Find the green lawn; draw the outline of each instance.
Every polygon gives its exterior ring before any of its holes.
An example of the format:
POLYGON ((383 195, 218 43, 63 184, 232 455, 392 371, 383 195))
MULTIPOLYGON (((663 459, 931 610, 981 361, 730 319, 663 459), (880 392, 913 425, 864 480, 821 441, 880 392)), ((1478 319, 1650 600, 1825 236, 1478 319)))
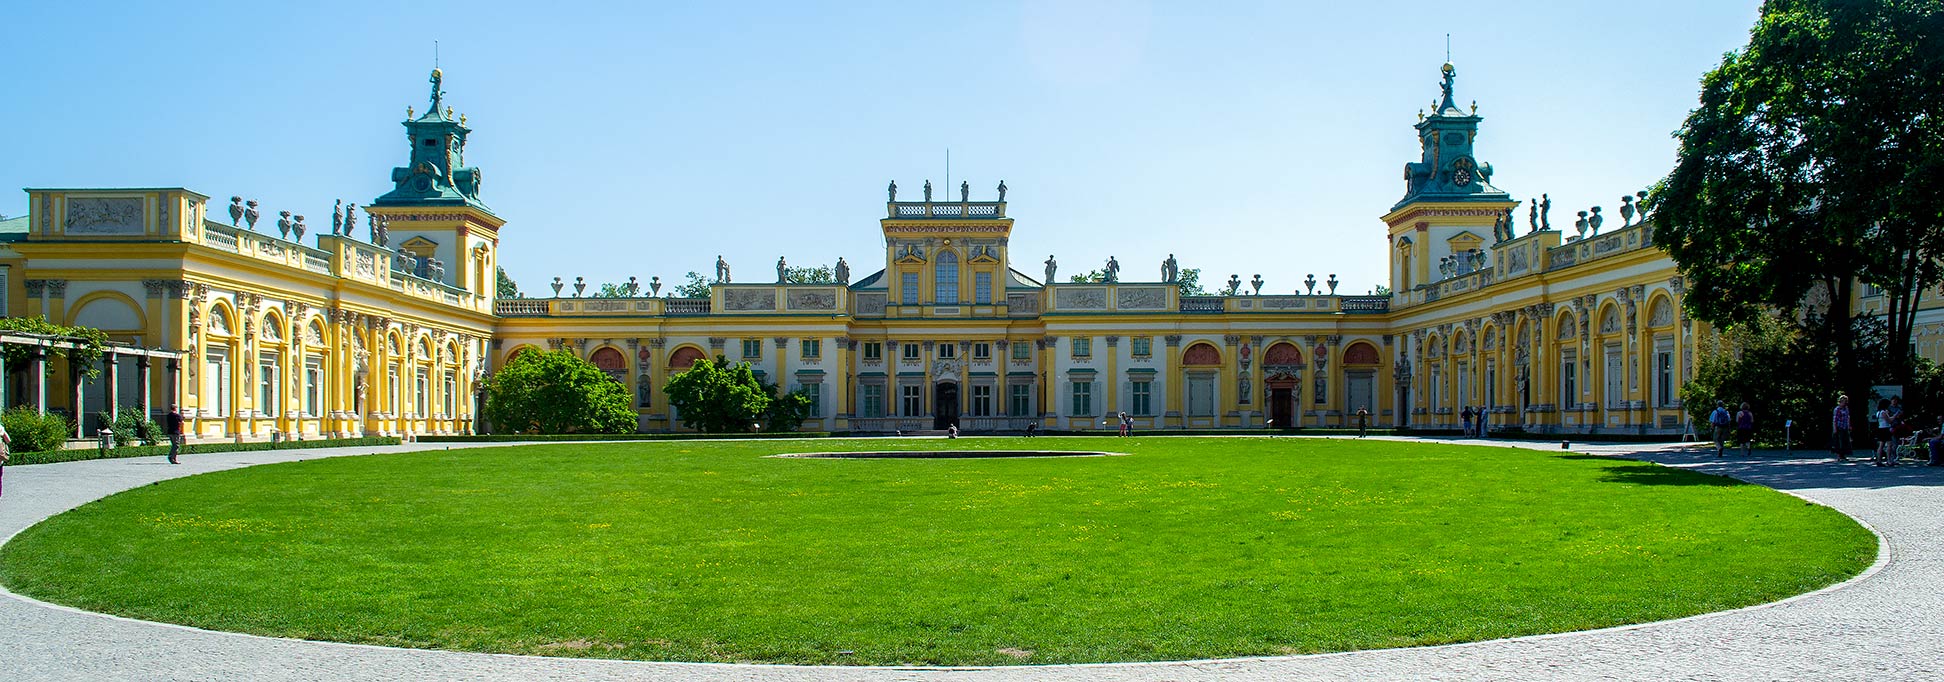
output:
POLYGON ((48 520, 0 549, 0 582, 23 594, 80 608, 222 630, 383 645, 655 660, 873 664, 997 664, 1157 660, 1346 650, 1466 641, 1658 620, 1775 600, 1851 577, 1875 560, 1876 539, 1840 513, 1762 488, 1643 463, 1515 449, 1291 438, 1040 438, 943 441, 658 442, 496 448, 313 460, 201 475, 130 490, 48 520), (947 448, 1111 450, 1133 455, 1107 458, 855 460, 763 458, 780 451, 947 448))

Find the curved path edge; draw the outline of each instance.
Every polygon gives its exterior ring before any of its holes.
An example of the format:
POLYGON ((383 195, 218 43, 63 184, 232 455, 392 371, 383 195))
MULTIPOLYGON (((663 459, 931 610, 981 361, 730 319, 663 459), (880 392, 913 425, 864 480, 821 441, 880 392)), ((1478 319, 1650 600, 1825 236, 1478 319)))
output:
MULTIPOLYGON (((1846 514, 1876 535, 1879 547, 1875 563, 1851 579, 1781 600, 1673 619, 1587 630, 1428 646, 1297 655, 1172 661, 994 667, 877 667, 622 661, 402 648, 224 632, 82 610, 0 590, 0 651, 8 652, 7 669, 25 679, 240 679, 779 680, 921 679, 1024 680, 1359 679, 1406 677, 1422 679, 1780 679, 1920 679, 1944 676, 1944 537, 1944 470, 1886 469, 1761 453, 1751 458, 1714 459, 1677 446, 1575 446, 1574 452, 1620 456, 1727 476, 1769 487, 1846 514)), ((198 455, 173 468, 157 457, 8 467, 12 494, 0 499, 0 546, 41 520, 106 496, 156 481, 220 470, 322 457, 514 445, 518 444, 430 444, 198 455)), ((1492 444, 1556 451, 1543 444, 1493 440, 1492 444)))

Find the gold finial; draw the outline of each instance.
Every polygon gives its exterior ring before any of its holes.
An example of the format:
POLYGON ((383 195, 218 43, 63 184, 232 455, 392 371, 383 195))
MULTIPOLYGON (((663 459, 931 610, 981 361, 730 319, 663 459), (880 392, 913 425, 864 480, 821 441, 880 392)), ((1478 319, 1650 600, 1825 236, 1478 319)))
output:
POLYGON ((445 112, 445 118, 449 119, 453 118, 454 112, 453 107, 447 106, 445 112))
POLYGON ((1420 122, 1424 120, 1425 116, 1423 108, 1417 112, 1417 117, 1420 122))
POLYGON ((435 78, 442 78, 442 70, 435 67, 431 75, 435 78))
POLYGON ((407 114, 406 118, 409 120, 414 118, 414 108, 408 104, 407 110, 407 114))
POLYGON ((1475 115, 1477 111, 1478 107, 1476 100, 1471 103, 1471 113, 1475 115))
POLYGON ((459 121, 462 126, 466 125, 467 119, 466 115, 462 114, 459 117, 459 121))

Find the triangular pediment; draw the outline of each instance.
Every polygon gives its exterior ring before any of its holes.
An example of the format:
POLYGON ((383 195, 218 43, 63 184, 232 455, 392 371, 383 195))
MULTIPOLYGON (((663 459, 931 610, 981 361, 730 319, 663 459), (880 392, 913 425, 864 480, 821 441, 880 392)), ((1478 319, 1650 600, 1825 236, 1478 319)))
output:
POLYGON ((407 251, 418 257, 429 257, 433 255, 438 247, 438 243, 421 236, 414 236, 398 245, 400 249, 407 251))

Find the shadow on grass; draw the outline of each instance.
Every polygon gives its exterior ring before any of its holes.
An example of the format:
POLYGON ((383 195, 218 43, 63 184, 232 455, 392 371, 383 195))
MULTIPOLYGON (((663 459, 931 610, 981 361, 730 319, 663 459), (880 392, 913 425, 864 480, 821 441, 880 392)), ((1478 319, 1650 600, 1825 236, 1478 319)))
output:
POLYGON ((1599 460, 1609 464, 1602 469, 1604 474, 1599 480, 1603 482, 1645 485, 1696 486, 1730 487, 1750 484, 1725 476, 1701 473, 1657 464, 1597 455, 1575 454, 1554 455, 1559 459, 1576 460, 1599 460))

